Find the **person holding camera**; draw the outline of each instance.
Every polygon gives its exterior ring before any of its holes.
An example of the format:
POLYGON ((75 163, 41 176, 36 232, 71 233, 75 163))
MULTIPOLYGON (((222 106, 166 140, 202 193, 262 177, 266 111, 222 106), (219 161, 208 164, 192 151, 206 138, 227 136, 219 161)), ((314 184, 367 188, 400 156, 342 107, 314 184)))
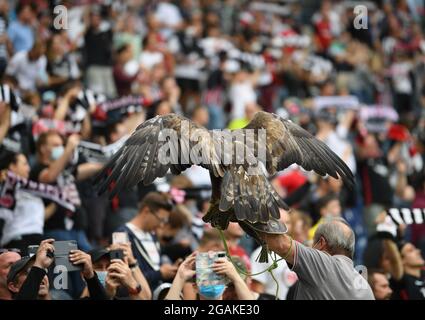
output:
MULTIPOLYGON (((230 282, 227 287, 233 287, 235 295, 234 297, 238 300, 255 300, 254 294, 250 290, 245 280, 241 276, 236 269, 233 263, 226 257, 222 258, 218 258, 212 267, 212 269, 216 274, 225 276, 230 282)), ((243 261, 240 257, 236 256, 231 258, 233 259, 237 258, 243 261)))
MULTIPOLYGON (((240 300, 255 300, 254 296, 248 287, 245 281, 240 276, 232 262, 226 257, 218 257, 214 262, 211 268, 212 271, 218 275, 226 277, 234 287, 237 299, 240 300)), ((183 300, 182 293, 187 282, 194 278, 196 274, 196 257, 197 253, 196 251, 186 258, 186 259, 179 267, 177 274, 165 299, 168 300, 183 300)), ((222 300, 226 286, 222 284, 211 284, 209 285, 197 285, 192 287, 197 291, 197 299, 202 300, 222 300)))
POLYGON ((176 264, 171 264, 163 263, 161 255, 159 242, 157 241, 156 230, 168 223, 170 212, 172 209, 172 204, 165 195, 157 192, 149 192, 142 200, 139 205, 139 210, 137 215, 130 221, 124 225, 117 229, 118 232, 127 232, 134 255, 142 272, 146 278, 153 291, 161 282, 173 279, 176 274, 178 267, 176 264))
MULTIPOLYGON (((46 239, 40 243, 36 255, 23 257, 12 265, 7 277, 7 282, 8 288, 11 293, 14 300, 51 300, 52 298, 49 292, 50 286, 49 280, 47 276, 47 269, 51 266, 55 259, 54 252, 55 252, 54 239, 46 239)), ((70 250, 69 259, 73 265, 82 265, 82 275, 87 284, 89 294, 89 298, 93 300, 107 300, 106 294, 94 271, 90 256, 82 251, 78 250, 70 250)))
POLYGON ((47 275, 47 268, 49 268, 53 261, 54 246, 53 245, 54 239, 48 239, 41 242, 37 250, 37 254, 31 257, 27 256, 22 258, 13 264, 11 267, 7 277, 7 282, 8 288, 12 295, 13 300, 52 300, 49 291, 50 284, 47 275))
POLYGON ((118 288, 125 288, 128 292, 128 297, 132 300, 141 300, 144 298, 141 294, 143 290, 142 289, 141 284, 136 281, 133 275, 133 273, 127 262, 120 259, 112 259, 107 271, 105 282, 105 288, 107 293, 109 297, 116 299, 118 295, 118 288))
POLYGON ((152 293, 148 282, 140 269, 137 261, 133 254, 130 243, 122 243, 118 244, 113 244, 110 246, 110 250, 119 250, 123 252, 123 259, 112 259, 108 268, 107 269, 107 274, 105 284, 108 293, 112 296, 114 296, 119 286, 123 287, 127 289, 129 298, 135 300, 150 300, 152 296, 152 293))
POLYGON ((197 251, 194 251, 191 255, 186 258, 180 265, 178 269, 177 273, 167 294, 164 300, 183 300, 182 293, 184 287, 189 280, 193 279, 196 275, 195 267, 196 261, 196 257, 197 251))
POLYGON ((8 249, 0 248, 0 300, 12 300, 12 295, 8 288, 7 281, 7 276, 9 272, 12 265, 17 261, 21 259, 21 254, 16 251, 12 249, 8 249))

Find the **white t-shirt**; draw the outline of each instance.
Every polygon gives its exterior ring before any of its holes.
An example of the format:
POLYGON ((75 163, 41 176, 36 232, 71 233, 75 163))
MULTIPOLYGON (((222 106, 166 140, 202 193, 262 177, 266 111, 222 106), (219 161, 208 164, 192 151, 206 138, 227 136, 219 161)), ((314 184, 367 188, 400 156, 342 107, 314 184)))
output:
MULTIPOLYGON (((45 208, 43 202, 40 198, 22 190, 17 190, 15 195, 16 201, 16 205, 14 211, 7 210, 11 213, 6 220, 3 230, 3 236, 0 243, 2 246, 13 240, 19 240, 23 235, 36 234, 43 234, 45 208)), ((3 218, 6 215, 0 214, 3 218)), ((6 209, 2 209, 2 211, 6 211, 6 209)))
POLYGON ((245 108, 248 103, 255 103, 257 99, 257 96, 255 92, 253 84, 249 80, 244 82, 240 82, 232 84, 229 97, 232 105, 232 120, 237 119, 241 119, 245 117, 245 108))
POLYGON ((8 65, 6 70, 6 74, 16 77, 19 87, 23 90, 35 91, 37 88, 37 80, 38 80, 46 84, 48 79, 46 70, 47 60, 45 56, 41 56, 38 60, 32 61, 28 59, 28 51, 20 51, 13 56, 8 65))
POLYGON ((163 24, 169 26, 169 28, 163 28, 161 31, 162 35, 167 39, 171 36, 173 32, 173 28, 180 24, 183 20, 178 7, 171 3, 166 3, 162 2, 158 4, 157 9, 155 13, 155 17, 163 24))
POLYGON ((138 239, 143 245, 143 246, 147 252, 152 264, 153 264, 154 268, 154 269, 159 270, 160 266, 160 257, 159 248, 158 248, 156 243, 153 238, 151 233, 147 232, 145 232, 129 222, 126 225, 135 235, 138 239))
POLYGON ((157 64, 162 63, 164 59, 164 55, 160 52, 156 52, 148 51, 144 50, 141 54, 139 58, 139 62, 143 68, 145 68, 149 70, 157 64))
POLYGON ((401 62, 399 63, 394 63, 391 68, 391 69, 393 76, 392 78, 394 87, 396 92, 398 93, 405 94, 411 94, 413 89, 409 74, 409 73, 412 69, 412 64, 408 62, 401 62))
MULTIPOLYGON (((346 151, 351 147, 350 145, 345 138, 342 138, 339 134, 343 133, 343 129, 338 128, 337 132, 333 132, 326 137, 324 141, 327 146, 341 158, 344 158, 345 156, 346 151)), ((350 169, 353 173, 356 173, 356 163, 355 158, 353 152, 351 152, 350 157, 349 155, 348 159, 344 159, 344 160, 346 164, 350 169)))
MULTIPOLYGON (((296 281, 297 277, 295 273, 289 269, 285 260, 278 261, 278 267, 273 270, 273 274, 279 284, 279 289, 278 298, 281 300, 285 300, 289 289, 296 281)), ((264 293, 269 294, 274 296, 276 293, 276 284, 269 272, 265 272, 258 275, 252 277, 252 279, 258 281, 263 285, 265 289, 264 293)), ((255 261, 261 251, 261 247, 258 247, 251 255, 251 273, 254 274, 262 271, 267 269, 272 263, 269 256, 269 263, 260 263, 255 261)), ((281 257, 276 256, 278 260, 281 257)))

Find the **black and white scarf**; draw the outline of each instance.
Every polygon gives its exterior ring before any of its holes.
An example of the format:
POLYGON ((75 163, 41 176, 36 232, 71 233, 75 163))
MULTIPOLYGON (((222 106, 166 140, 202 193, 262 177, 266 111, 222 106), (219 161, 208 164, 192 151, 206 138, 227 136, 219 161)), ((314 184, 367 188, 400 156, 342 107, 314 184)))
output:
POLYGON ((71 184, 64 188, 60 188, 56 186, 41 183, 20 177, 8 170, 5 177, 0 183, 0 207, 1 207, 13 210, 16 204, 15 194, 18 189, 25 191, 39 197, 50 200, 75 213, 75 207, 79 205, 79 201, 78 192, 74 184, 71 184))
POLYGON ((102 145, 87 141, 80 141, 78 146, 78 150, 79 154, 83 156, 87 162, 91 162, 104 163, 123 146, 126 140, 128 139, 129 135, 125 135, 125 136, 113 143, 106 146, 102 146, 102 145))
POLYGON ((423 224, 425 221, 425 208, 391 208, 386 211, 387 214, 383 222, 379 223, 377 226, 377 232, 387 232, 391 234, 396 238, 398 226, 402 225, 423 224))

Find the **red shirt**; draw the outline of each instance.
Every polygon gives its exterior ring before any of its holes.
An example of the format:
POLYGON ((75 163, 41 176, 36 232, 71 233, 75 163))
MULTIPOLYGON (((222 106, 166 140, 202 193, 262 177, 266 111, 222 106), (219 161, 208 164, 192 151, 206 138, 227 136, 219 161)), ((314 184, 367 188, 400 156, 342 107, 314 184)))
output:
POLYGON ((315 24, 317 39, 319 43, 320 47, 323 51, 328 49, 332 41, 332 36, 329 21, 321 19, 315 24))

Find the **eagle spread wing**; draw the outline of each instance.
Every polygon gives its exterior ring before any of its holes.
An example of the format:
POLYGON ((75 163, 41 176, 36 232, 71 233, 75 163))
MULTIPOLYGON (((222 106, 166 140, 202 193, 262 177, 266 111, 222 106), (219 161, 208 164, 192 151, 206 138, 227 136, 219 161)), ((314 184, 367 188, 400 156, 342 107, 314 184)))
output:
POLYGON ((328 175, 337 179, 341 178, 347 186, 352 187, 354 183, 354 178, 351 171, 342 159, 333 152, 327 145, 299 126, 274 114, 259 111, 245 129, 265 129, 267 133, 266 143, 267 153, 267 160, 265 164, 270 175, 278 172, 295 163, 308 171, 312 170, 322 176, 328 175))
POLYGON ((276 220, 280 218, 279 208, 289 209, 267 179, 265 169, 270 175, 295 163, 307 170, 313 170, 322 176, 329 175, 335 178, 341 178, 347 185, 352 186, 354 178, 349 168, 328 146, 294 123, 267 112, 258 112, 248 126, 240 131, 239 139, 232 135, 231 142, 232 157, 230 162, 225 161, 224 140, 223 136, 218 136, 184 117, 173 114, 158 116, 141 124, 116 154, 108 162, 96 180, 99 185, 99 193, 105 192, 108 187, 112 187, 110 195, 112 197, 122 190, 133 186, 140 182, 148 185, 158 177, 164 176, 170 168, 172 174, 179 174, 192 165, 200 165, 209 170, 212 182, 212 197, 209 210, 203 219, 216 227, 226 229, 229 221, 237 221, 251 235, 264 245, 260 262, 267 260, 267 249, 256 232, 283 233, 287 230, 276 220), (258 151, 259 146, 265 146, 266 158, 254 164, 246 159, 238 159, 238 148, 244 149, 243 157, 252 158, 258 151), (264 143, 258 139, 260 129, 265 129, 266 137, 264 143), (201 149, 201 159, 191 155, 198 155, 201 149))
POLYGON ((114 196, 121 191, 141 182, 145 185, 149 185, 158 177, 164 176, 170 168, 172 174, 179 174, 194 164, 198 164, 209 170, 217 177, 224 176, 224 170, 216 150, 219 141, 214 141, 210 132, 187 118, 174 114, 158 116, 144 122, 138 126, 134 132, 120 149, 109 161, 95 180, 99 185, 98 192, 103 193, 111 186, 110 198, 114 196), (201 158, 193 156, 197 151, 202 150, 201 158), (194 163, 194 159, 200 160, 194 163))

